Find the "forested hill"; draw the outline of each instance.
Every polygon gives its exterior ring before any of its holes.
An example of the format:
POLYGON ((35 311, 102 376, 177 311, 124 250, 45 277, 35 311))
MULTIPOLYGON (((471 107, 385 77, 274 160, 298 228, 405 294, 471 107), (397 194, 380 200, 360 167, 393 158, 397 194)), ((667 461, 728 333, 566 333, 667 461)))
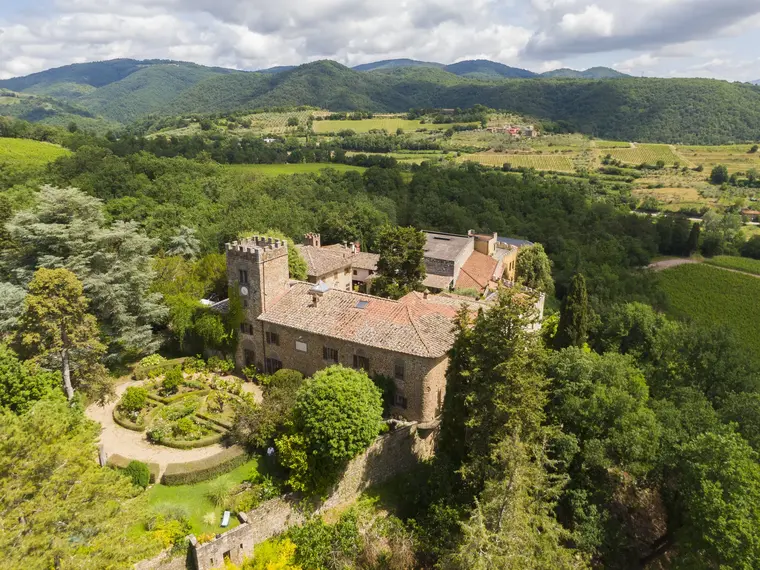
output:
MULTIPOLYGON (((331 61, 320 61, 274 73, 239 72, 165 61, 139 62, 120 60, 62 68, 18 79, 0 81, 0 88, 58 98, 80 114, 125 124, 149 114, 172 116, 191 113, 213 113, 249 110, 256 108, 308 105, 338 111, 358 109, 379 112, 404 112, 413 107, 465 108, 477 104, 567 124, 567 128, 600 137, 646 142, 710 144, 754 140, 760 130, 760 86, 703 79, 618 78, 613 81, 569 78, 526 78, 483 79, 458 75, 440 68, 421 66, 384 67, 373 71, 357 71, 331 61)), ((46 103, 44 107, 30 100, 21 105, 5 105, 2 112, 26 119, 60 123, 63 118, 46 103)))

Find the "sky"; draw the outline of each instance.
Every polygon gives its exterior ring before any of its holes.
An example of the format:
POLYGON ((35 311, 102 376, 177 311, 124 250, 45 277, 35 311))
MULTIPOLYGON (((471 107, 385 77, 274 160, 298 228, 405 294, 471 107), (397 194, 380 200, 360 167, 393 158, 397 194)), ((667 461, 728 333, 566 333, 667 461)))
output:
POLYGON ((449 63, 469 59, 489 59, 539 72, 564 67, 579 69, 605 65, 636 76, 705 77, 743 81, 760 79, 760 0, 467 0, 207 0, 0 0, 0 78, 14 77, 72 63, 120 58, 160 58, 251 70, 329 58, 350 66, 383 59, 408 58, 449 63))

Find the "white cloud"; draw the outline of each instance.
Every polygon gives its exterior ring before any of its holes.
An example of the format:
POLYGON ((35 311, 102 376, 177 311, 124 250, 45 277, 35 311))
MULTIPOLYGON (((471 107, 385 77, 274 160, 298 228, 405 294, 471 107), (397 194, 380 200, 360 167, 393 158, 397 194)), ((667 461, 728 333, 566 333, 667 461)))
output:
MULTIPOLYGON (((328 57, 349 65, 401 56, 447 63, 472 58, 485 58, 542 71, 566 65, 576 67, 617 63, 618 69, 667 74, 674 68, 684 72, 696 65, 694 45, 700 53, 729 60, 741 54, 723 52, 712 44, 712 39, 751 36, 760 25, 760 2, 756 0, 595 0, 472 0, 466 4, 456 0, 308 0, 53 0, 50 10, 16 11, 12 21, 3 21, 0 8, 0 77, 21 75, 68 63, 120 57, 185 59, 204 64, 249 69, 295 64, 328 57)), ((752 73, 748 69, 731 67, 737 74, 752 73)), ((26 0, 0 0, 21 5, 26 0)))

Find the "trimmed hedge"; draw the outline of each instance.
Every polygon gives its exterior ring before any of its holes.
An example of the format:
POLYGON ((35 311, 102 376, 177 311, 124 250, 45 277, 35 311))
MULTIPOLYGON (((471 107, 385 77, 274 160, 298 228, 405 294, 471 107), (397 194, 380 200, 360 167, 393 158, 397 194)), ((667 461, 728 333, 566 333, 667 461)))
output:
POLYGON ((118 410, 118 407, 114 407, 112 415, 114 420, 120 427, 134 431, 141 432, 145 431, 146 427, 135 423, 124 417, 121 414, 118 410))
POLYGON ((178 485, 191 484, 211 479, 232 470, 246 462, 249 456, 242 447, 233 446, 211 457, 192 462, 168 464, 160 483, 166 485, 178 485))
POLYGON ((178 449, 193 449, 210 446, 218 443, 223 439, 226 434, 222 433, 217 433, 217 434, 196 440, 174 440, 170 438, 163 438, 159 444, 162 445, 178 449))
MULTIPOLYGON (((117 454, 113 454, 109 456, 106 464, 111 467, 117 469, 126 469, 129 464, 133 460, 117 454)), ((143 462, 147 465, 150 472, 150 484, 156 483, 159 477, 160 469, 160 464, 143 462)))
POLYGON ((199 390, 181 393, 168 397, 157 396, 149 393, 148 395, 148 399, 167 405, 186 397, 193 396, 203 396, 208 394, 212 391, 209 389, 202 389, 204 390, 199 390))
MULTIPOLYGON (((215 424, 224 429, 228 430, 232 429, 232 425, 219 420, 213 418, 204 414, 196 412, 195 414, 197 417, 202 419, 213 424, 215 424)), ((213 430, 213 426, 208 426, 212 427, 213 430)))
POLYGON ((156 372, 160 375, 175 367, 181 367, 187 358, 185 357, 168 360, 157 365, 145 367, 141 366, 135 367, 133 374, 134 380, 143 380, 148 379, 149 374, 152 372, 156 372))

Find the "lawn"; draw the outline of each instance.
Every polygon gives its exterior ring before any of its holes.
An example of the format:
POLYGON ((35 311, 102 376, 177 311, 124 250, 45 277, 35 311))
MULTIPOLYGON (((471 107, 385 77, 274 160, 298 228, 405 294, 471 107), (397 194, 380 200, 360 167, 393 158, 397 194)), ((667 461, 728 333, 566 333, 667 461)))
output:
POLYGON ((341 172, 355 171, 360 173, 367 169, 361 167, 336 163, 305 163, 303 164, 240 164, 228 165, 225 167, 231 171, 246 174, 259 174, 265 176, 272 176, 308 173, 317 173, 323 170, 331 168, 341 172))
POLYGON ((70 151, 54 144, 24 139, 8 138, 0 138, 0 164, 8 164, 12 166, 31 167, 38 167, 43 166, 62 156, 70 154, 70 151))
MULTIPOLYGON (((153 507, 164 503, 183 507, 187 510, 194 535, 195 534, 224 532, 220 525, 222 513, 222 509, 214 506, 206 495, 213 481, 224 478, 236 485, 248 479, 254 471, 258 471, 258 459, 254 458, 230 472, 215 479, 191 485, 169 486, 157 484, 146 491, 148 502, 153 507), (217 522, 213 525, 209 525, 203 522, 203 516, 210 512, 214 512, 217 516, 217 522)), ((228 529, 238 525, 237 517, 232 516, 228 529)))
POLYGON ((707 264, 736 270, 756 275, 760 275, 760 260, 757 260, 749 258, 732 256, 717 256, 705 261, 707 264))
POLYGON ((687 264, 662 271, 659 275, 661 287, 669 302, 670 307, 669 312, 671 316, 689 318, 701 324, 723 326, 733 331, 739 340, 755 358, 760 354, 760 303, 755 302, 760 296, 760 278, 729 271, 703 264, 687 264))

